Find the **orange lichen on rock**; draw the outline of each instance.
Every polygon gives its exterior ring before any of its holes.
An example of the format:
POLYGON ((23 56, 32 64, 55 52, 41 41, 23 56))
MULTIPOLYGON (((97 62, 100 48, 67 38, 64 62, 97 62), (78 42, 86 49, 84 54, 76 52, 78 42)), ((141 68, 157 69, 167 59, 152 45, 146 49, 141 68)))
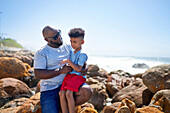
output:
POLYGON ((165 113, 163 112, 157 108, 155 107, 147 106, 142 107, 144 108, 140 108, 136 109, 135 113, 165 113))
POLYGON ((166 113, 170 113, 170 106, 169 108, 170 104, 170 90, 168 89, 164 90, 159 91, 155 94, 151 100, 150 104, 148 105, 151 106, 155 106, 166 113))
POLYGON ((117 109, 115 113, 123 113, 125 111, 127 113, 134 113, 135 109, 136 111, 136 106, 134 102, 128 99, 123 99, 121 103, 117 109))
POLYGON ((79 113, 81 110, 81 106, 76 106, 75 109, 75 113, 79 113))
POLYGON ((143 83, 145 84, 152 93, 155 93, 161 90, 168 89, 170 89, 170 64, 162 64, 164 65, 159 65, 151 68, 146 71, 142 76, 143 83))
POLYGON ((27 70, 30 69, 31 69, 31 67, 28 63, 24 63, 25 66, 27 70))
POLYGON ((160 106, 160 110, 162 110, 164 103, 164 96, 163 96, 152 105, 160 106))
POLYGON ((30 76, 30 75, 26 67, 22 61, 17 59, 18 58, 10 57, 0 57, 0 79, 2 78, 13 77, 11 78, 16 78, 26 76, 30 76))
POLYGON ((42 113, 40 102, 40 93, 38 93, 36 94, 31 97, 30 98, 29 100, 22 105, 16 113, 42 113))
POLYGON ((151 85, 150 87, 151 91, 156 91, 156 89, 154 85, 151 85))
POLYGON ((82 109, 79 113, 98 113, 95 109, 86 107, 87 108, 82 109))
POLYGON ((94 106, 93 105, 89 103, 86 103, 80 106, 77 106, 75 109, 75 113, 98 113, 94 108, 94 106))

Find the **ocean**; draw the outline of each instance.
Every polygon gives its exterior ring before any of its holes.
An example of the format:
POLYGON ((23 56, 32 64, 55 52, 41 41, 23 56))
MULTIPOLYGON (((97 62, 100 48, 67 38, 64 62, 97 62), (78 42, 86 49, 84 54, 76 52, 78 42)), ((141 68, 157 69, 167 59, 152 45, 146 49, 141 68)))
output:
POLYGON ((132 66, 137 63, 143 63, 149 66, 150 67, 156 66, 162 64, 170 64, 170 58, 156 57, 138 57, 116 56, 104 56, 90 55, 92 56, 88 56, 88 59, 87 64, 90 65, 90 64, 97 65, 100 67, 98 68, 102 68, 108 72, 108 73, 112 71, 118 70, 122 70, 131 74, 134 74, 143 73, 148 69, 144 68, 133 68, 132 66))

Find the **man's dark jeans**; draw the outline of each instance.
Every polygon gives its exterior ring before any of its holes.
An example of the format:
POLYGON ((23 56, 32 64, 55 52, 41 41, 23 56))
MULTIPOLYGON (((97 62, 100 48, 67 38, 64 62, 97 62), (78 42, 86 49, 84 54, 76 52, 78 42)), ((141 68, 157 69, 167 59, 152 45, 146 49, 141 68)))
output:
POLYGON ((60 88, 61 86, 57 88, 52 90, 41 92, 40 102, 41 102, 42 113, 59 113, 60 109, 60 103, 59 94, 60 88))

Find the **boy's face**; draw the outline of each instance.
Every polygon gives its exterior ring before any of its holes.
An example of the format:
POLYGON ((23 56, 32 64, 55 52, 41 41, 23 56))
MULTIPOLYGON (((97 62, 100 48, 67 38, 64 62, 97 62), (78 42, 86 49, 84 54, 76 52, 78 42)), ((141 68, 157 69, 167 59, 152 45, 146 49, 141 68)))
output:
POLYGON ((81 46, 84 42, 85 41, 81 38, 70 38, 71 45, 73 49, 77 49, 81 47, 81 46))

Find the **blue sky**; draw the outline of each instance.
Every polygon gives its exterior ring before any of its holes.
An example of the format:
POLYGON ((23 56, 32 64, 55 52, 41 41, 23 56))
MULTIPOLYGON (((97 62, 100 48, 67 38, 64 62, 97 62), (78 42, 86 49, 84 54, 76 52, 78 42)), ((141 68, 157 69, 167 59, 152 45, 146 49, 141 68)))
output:
POLYGON ((137 56, 160 57, 170 57, 170 0, 80 0, 15 0, 0 0, 0 15, 1 19, 0 24, 0 32, 5 34, 3 36, 7 38, 10 37, 14 39, 26 48, 35 51, 47 43, 43 39, 42 33, 42 29, 47 25, 57 28, 61 29, 64 42, 70 43, 68 35, 69 30, 76 27, 80 27, 84 29, 86 33, 85 38, 85 43, 82 47, 91 55, 102 55, 125 56, 137 56))

